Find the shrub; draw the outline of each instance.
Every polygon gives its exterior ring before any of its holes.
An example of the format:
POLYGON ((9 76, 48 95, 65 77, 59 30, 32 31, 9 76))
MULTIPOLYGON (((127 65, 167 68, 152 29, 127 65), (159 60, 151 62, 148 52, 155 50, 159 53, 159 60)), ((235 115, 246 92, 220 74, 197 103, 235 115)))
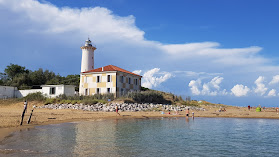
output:
POLYGON ((86 99, 82 100, 82 103, 88 105, 97 104, 98 102, 98 100, 94 99, 86 99))
POLYGON ((142 103, 172 103, 164 98, 162 93, 155 91, 142 91, 140 92, 129 92, 126 97, 129 98, 133 99, 135 102, 142 103))
POLYGON ((59 102, 54 98, 48 98, 45 100, 45 104, 53 104, 57 102, 59 102))
POLYGON ((31 93, 24 97, 24 99, 28 100, 29 101, 42 101, 46 100, 46 98, 41 92, 37 92, 35 93, 31 93))

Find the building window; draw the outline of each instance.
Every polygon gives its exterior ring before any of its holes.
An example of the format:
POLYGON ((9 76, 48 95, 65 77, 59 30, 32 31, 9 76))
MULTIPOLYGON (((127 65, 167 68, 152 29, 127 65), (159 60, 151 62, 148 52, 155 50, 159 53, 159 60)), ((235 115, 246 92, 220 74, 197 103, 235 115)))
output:
POLYGON ((124 81, 124 76, 120 76, 120 82, 123 83, 124 81))
POLYGON ((138 85, 138 81, 139 80, 135 79, 135 84, 138 85))
POLYGON ((52 95, 56 94, 55 93, 55 87, 51 87, 50 90, 49 94, 52 95))
POLYGON ((96 91, 97 94, 100 94, 100 88, 97 88, 96 91))
POLYGON ((111 82, 111 75, 107 75, 107 82, 111 82))
POLYGON ((85 89, 85 95, 88 95, 88 89, 85 89))
POLYGON ((128 79, 128 83, 131 84, 131 78, 129 77, 128 79))
POLYGON ((107 88, 107 93, 111 93, 111 92, 110 88, 107 88))
POLYGON ((101 82, 100 76, 97 76, 97 83, 101 82))
POLYGON ((87 83, 87 76, 85 76, 85 83, 87 83))

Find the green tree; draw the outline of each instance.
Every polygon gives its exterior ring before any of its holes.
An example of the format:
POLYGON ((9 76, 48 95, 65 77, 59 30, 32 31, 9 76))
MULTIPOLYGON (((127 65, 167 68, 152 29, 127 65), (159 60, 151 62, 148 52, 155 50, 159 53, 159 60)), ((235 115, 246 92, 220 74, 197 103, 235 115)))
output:
POLYGON ((7 81, 7 75, 5 73, 1 73, 0 71, 0 85, 5 85, 5 84, 7 81))
POLYGON ((49 85, 55 85, 62 84, 63 77, 62 77, 59 75, 55 75, 54 77, 49 80, 47 80, 46 84, 49 85))
POLYGON ((47 80, 46 79, 45 74, 44 76, 44 72, 42 68, 38 68, 40 69, 30 73, 29 76, 32 83, 32 85, 41 85, 45 84, 47 80))
POLYGON ((46 82, 56 77, 56 74, 54 72, 47 70, 44 71, 44 76, 46 80, 46 82))
POLYGON ((17 87, 19 89, 30 89, 32 86, 32 84, 28 74, 26 73, 20 73, 22 74, 17 74, 14 78, 14 79, 9 81, 7 85, 17 87))
POLYGON ((18 74, 29 73, 29 70, 25 69, 25 67, 20 66, 16 64, 12 64, 12 63, 6 67, 5 72, 9 78, 11 78, 13 80, 15 76, 20 75, 18 74))
POLYGON ((62 83, 62 84, 69 85, 74 85, 75 86, 75 90, 78 91, 79 87, 80 79, 80 75, 69 75, 66 77, 64 77, 64 79, 62 83))
POLYGON ((45 85, 43 84, 54 85, 62 84, 69 85, 74 85, 76 86, 76 90, 80 89, 79 88, 80 75, 69 75, 65 77, 61 76, 58 73, 57 76, 54 72, 47 70, 44 71, 41 67, 37 70, 33 71, 26 69, 25 68, 25 67, 14 64, 11 64, 6 67, 5 72, 6 73, 0 73, 0 85, 4 85, 17 87, 19 89, 29 89, 34 85, 45 85))

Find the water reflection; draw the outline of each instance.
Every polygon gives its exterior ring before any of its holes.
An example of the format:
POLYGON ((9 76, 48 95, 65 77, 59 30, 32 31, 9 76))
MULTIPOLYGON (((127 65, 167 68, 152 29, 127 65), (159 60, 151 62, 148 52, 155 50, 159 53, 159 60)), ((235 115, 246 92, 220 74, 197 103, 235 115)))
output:
POLYGON ((17 132, 13 136, 6 139, 0 144, 0 156, 276 156, 279 143, 276 137, 279 133, 278 129, 279 125, 278 120, 237 119, 223 118, 197 118, 195 119, 182 117, 182 118, 135 119, 109 120, 92 121, 43 126, 37 127, 28 131, 17 132), (256 151, 246 151, 248 150, 258 150, 256 151))
POLYGON ((76 143, 73 153, 77 156, 111 156, 114 151, 116 146, 114 141, 116 140, 115 134, 116 130, 117 121, 113 121, 109 120, 110 121, 95 121, 78 123, 75 127, 76 143))

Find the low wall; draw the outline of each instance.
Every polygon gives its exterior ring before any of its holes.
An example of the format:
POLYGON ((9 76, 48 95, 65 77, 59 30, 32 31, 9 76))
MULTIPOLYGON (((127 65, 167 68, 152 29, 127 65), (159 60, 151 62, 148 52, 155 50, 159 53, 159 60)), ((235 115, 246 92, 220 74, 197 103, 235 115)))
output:
POLYGON ((16 94, 16 97, 19 98, 24 97, 31 93, 41 92, 42 94, 42 89, 31 89, 27 90, 18 90, 16 94))
POLYGON ((16 87, 6 86, 0 86, 0 99, 3 99, 12 98, 16 97, 16 93, 17 89, 16 87))

